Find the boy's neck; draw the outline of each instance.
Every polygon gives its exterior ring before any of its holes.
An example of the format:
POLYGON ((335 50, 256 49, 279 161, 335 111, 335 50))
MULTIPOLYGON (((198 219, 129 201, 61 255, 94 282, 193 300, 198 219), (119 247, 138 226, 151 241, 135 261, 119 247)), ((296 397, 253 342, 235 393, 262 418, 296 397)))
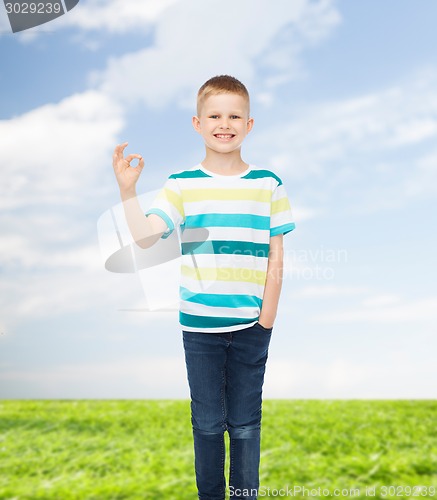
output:
POLYGON ((212 172, 223 175, 235 175, 245 171, 250 166, 242 160, 240 151, 234 151, 230 153, 223 154, 214 152, 207 149, 205 158, 201 163, 204 168, 212 172))

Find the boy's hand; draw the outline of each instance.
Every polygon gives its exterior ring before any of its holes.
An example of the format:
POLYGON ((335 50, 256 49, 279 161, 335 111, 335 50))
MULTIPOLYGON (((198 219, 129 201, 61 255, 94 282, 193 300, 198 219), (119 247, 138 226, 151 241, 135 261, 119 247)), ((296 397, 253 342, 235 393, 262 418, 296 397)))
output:
POLYGON ((135 189, 135 186, 138 179, 144 166, 144 161, 141 155, 137 154, 130 154, 124 158, 123 155, 124 150, 128 144, 127 142, 116 146, 113 156, 113 166, 117 181, 121 191, 130 191, 135 189), (134 158, 138 158, 139 162, 136 167, 132 167, 130 163, 134 158))

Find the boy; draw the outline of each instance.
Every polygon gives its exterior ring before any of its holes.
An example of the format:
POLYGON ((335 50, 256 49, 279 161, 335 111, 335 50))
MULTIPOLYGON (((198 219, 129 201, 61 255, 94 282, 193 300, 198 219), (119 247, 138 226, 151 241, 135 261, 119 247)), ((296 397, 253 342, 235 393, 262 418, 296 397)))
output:
POLYGON ((200 500, 224 500, 226 487, 224 472, 225 451, 224 432, 228 431, 230 438, 230 465, 229 488, 231 499, 256 499, 259 486, 260 441, 262 388, 269 345, 281 290, 283 258, 283 235, 294 229, 289 201, 280 178, 269 170, 259 169, 242 161, 241 145, 255 122, 250 116, 249 95, 245 86, 234 77, 224 75, 211 78, 198 90, 197 115, 192 118, 193 127, 203 138, 206 150, 205 159, 193 168, 181 170, 169 176, 162 190, 144 216, 135 194, 135 184, 144 166, 144 159, 139 154, 122 155, 127 143, 117 146, 114 153, 114 167, 129 228, 137 245, 147 248, 179 227, 182 233, 181 244, 180 320, 191 399, 191 418, 194 442, 196 482, 200 500), (129 167, 134 158, 140 159, 137 168, 129 167))

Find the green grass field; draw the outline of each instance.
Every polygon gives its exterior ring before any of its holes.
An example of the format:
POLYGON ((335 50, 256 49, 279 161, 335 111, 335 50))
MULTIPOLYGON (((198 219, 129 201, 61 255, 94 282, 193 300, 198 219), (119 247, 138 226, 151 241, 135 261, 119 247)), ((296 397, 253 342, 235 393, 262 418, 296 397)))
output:
MULTIPOLYGON (((144 499, 197 500, 193 466, 193 453, 189 401, 132 400, 0 400, 0 499, 29 499, 84 500, 144 499)), ((437 401, 421 400, 380 401, 360 400, 265 400, 263 408, 263 419, 260 498, 290 498, 293 492, 295 498, 325 498, 336 489, 345 490, 339 497, 368 498, 437 498, 437 401), (307 488, 300 495, 295 488, 307 488)))

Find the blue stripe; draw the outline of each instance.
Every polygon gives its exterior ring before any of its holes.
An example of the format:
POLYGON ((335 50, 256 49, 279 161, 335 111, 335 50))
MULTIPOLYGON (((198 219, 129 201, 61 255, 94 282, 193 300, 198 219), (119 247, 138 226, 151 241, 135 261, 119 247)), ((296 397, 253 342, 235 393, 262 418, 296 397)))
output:
POLYGON ((166 213, 160 209, 156 208, 151 208, 144 214, 147 216, 152 213, 157 215, 161 217, 167 225, 168 226, 168 230, 164 232, 164 233, 161 238, 164 239, 170 236, 170 235, 174 229, 174 223, 166 213))
POLYGON ((186 227, 240 227, 264 230, 270 230, 270 217, 248 214, 213 214, 203 214, 186 216, 186 227))
POLYGON ((208 317, 188 314, 180 311, 179 315, 180 325, 195 328, 199 328, 199 330, 211 328, 226 327, 244 324, 248 324, 258 321, 258 316, 250 319, 244 318, 212 317, 208 317))
POLYGON ((249 307, 257 307, 261 308, 262 304, 262 299, 253 295, 231 294, 217 294, 195 293, 181 286, 180 289, 180 297, 182 300, 201 304, 214 307, 228 307, 232 308, 249 307))
POLYGON ((269 249, 269 244, 255 243, 246 241, 242 241, 210 240, 212 241, 198 242, 183 242, 181 246, 182 250, 182 255, 195 254, 218 254, 241 255, 252 255, 256 257, 261 257, 265 258, 268 257, 269 249))
POLYGON ((279 234, 286 234, 294 229, 295 229, 295 223, 289 223, 278 226, 271 228, 270 233, 270 237, 275 236, 279 234))

